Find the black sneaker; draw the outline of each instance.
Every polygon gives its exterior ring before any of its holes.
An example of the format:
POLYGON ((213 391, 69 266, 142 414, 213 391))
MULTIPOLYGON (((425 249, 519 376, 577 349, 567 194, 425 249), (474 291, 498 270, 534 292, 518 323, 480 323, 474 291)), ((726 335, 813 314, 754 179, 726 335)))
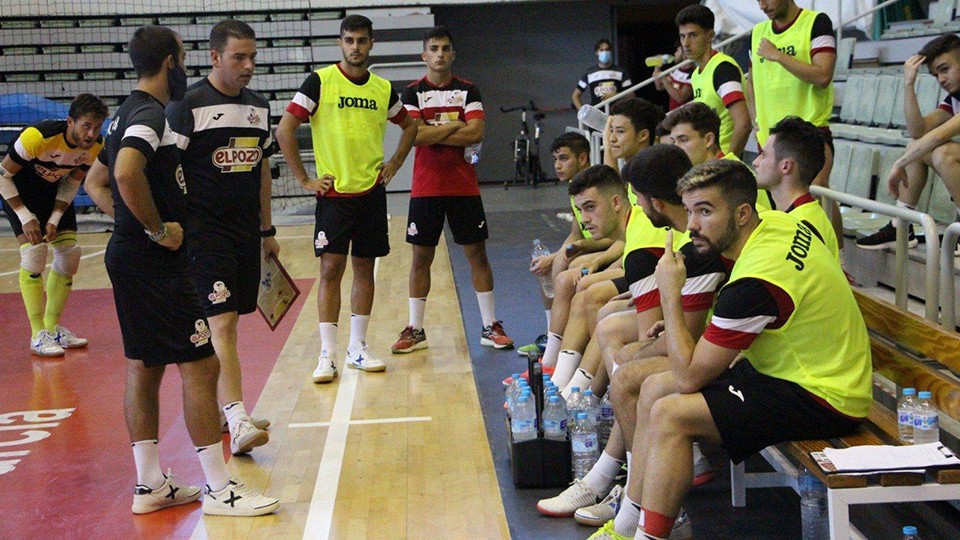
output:
MULTIPOLYGON (((888 248, 896 247, 896 229, 890 221, 889 223, 873 234, 856 240, 856 245, 862 249, 873 250, 878 250, 888 248)), ((908 227, 908 240, 907 244, 909 248, 913 248, 918 245, 918 241, 915 235, 911 223, 908 227)))

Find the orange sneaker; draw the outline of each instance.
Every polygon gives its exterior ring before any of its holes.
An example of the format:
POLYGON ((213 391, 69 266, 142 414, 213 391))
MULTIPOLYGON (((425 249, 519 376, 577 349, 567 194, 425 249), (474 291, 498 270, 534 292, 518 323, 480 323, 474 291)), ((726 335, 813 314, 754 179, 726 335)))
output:
POLYGON ((482 328, 481 341, 481 345, 501 349, 512 348, 514 345, 514 340, 505 334, 502 325, 502 321, 495 321, 492 325, 482 328))
POLYGON ((413 352, 417 350, 428 348, 424 329, 415 329, 408 325, 401 333, 398 340, 392 346, 390 351, 394 354, 404 354, 413 352))

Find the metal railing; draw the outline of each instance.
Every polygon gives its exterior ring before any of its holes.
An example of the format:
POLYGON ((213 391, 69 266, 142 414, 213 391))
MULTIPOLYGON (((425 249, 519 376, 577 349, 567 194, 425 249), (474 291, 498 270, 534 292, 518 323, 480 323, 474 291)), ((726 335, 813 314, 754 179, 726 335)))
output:
POLYGON ((951 331, 955 331, 956 323, 955 304, 956 300, 955 291, 955 251, 960 233, 960 222, 954 222, 946 228, 940 249, 940 292, 941 324, 951 331))
MULTIPOLYGON (((909 261, 908 254, 908 223, 916 223, 922 228, 927 239, 938 239, 938 230, 935 220, 928 214, 867 199, 817 186, 811 186, 810 191, 813 195, 872 212, 898 218, 895 258, 895 305, 907 311, 907 266, 909 261)), ((940 245, 935 240, 925 243, 926 251, 925 318, 938 323, 939 286, 940 274, 940 245)), ((824 209, 832 219, 832 205, 824 204, 824 209)))

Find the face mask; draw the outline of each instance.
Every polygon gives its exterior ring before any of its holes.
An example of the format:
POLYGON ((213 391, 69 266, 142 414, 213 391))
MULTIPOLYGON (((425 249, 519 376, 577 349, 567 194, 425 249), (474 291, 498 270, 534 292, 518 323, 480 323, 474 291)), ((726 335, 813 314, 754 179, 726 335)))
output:
POLYGON ((612 51, 606 50, 597 52, 599 63, 603 64, 607 64, 612 62, 612 51))
POLYGON ((177 66, 168 70, 168 88, 171 101, 179 101, 184 98, 187 85, 187 76, 182 66, 177 66))

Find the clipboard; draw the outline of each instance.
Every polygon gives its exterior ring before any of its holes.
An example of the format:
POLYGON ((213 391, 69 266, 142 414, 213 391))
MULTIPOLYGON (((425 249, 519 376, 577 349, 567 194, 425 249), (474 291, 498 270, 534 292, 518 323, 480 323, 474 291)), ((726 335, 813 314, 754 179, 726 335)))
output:
POLYGON ((272 331, 275 330, 300 294, 298 287, 275 255, 271 255, 266 261, 262 262, 257 305, 258 310, 272 331))

